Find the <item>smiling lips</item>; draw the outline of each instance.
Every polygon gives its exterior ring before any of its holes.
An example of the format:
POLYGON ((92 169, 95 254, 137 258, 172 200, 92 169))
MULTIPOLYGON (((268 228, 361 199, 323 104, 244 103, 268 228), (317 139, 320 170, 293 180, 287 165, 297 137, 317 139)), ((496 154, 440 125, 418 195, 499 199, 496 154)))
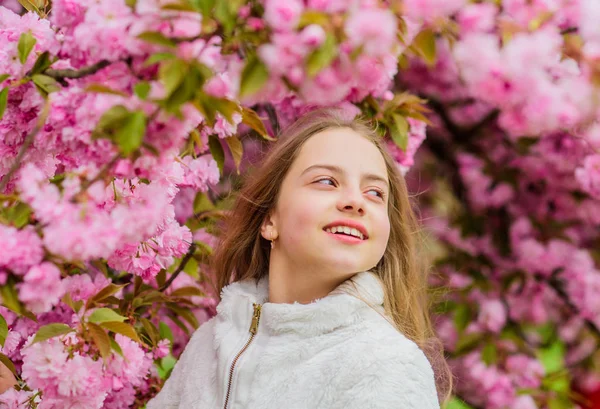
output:
POLYGON ((368 236, 367 232, 365 228, 362 224, 352 221, 347 220, 345 221, 340 220, 329 224, 323 229, 328 233, 335 235, 335 237, 352 239, 352 242, 367 240, 368 236))

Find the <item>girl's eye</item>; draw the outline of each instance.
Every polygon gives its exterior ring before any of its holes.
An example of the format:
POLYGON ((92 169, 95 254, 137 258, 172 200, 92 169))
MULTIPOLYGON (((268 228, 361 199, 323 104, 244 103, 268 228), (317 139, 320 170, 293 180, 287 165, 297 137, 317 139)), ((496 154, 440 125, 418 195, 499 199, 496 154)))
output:
POLYGON ((379 197, 382 199, 386 198, 385 197, 385 196, 384 192, 381 191, 377 189, 372 189, 367 192, 375 192, 378 196, 379 197))
POLYGON ((316 183, 320 183, 321 184, 335 186, 335 181, 331 178, 322 178, 318 180, 317 179, 316 183), (329 183, 322 183, 324 182, 331 182, 329 183))

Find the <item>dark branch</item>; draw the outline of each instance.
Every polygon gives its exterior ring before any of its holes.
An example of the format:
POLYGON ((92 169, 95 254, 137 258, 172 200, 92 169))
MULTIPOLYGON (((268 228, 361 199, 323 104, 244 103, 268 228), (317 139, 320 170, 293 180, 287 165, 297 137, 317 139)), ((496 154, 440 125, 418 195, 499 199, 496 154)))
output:
MULTIPOLYGON (((569 296, 564 289, 563 286, 559 280, 555 278, 551 278, 546 281, 572 312, 576 315, 581 316, 581 313, 578 307, 571 301, 569 296)), ((600 329, 591 320, 585 319, 584 320, 586 327, 600 339, 600 329)))
POLYGON ((117 161, 120 157, 120 154, 117 154, 107 163, 101 169, 95 177, 82 183, 78 196, 83 194, 91 185, 98 181, 102 179, 117 161))
POLYGON ((19 169, 21 162, 27 150, 34 140, 36 135, 37 135, 44 125, 48 115, 48 102, 43 109, 44 109, 35 126, 31 132, 26 136, 21 146, 14 163, 6 174, 2 178, 0 181, 0 193, 4 190, 13 174, 19 169))
POLYGON ((167 281, 166 281, 164 285, 160 287, 159 291, 164 292, 184 269, 186 265, 193 256, 197 247, 195 243, 191 243, 190 247, 177 268, 167 281))
POLYGON ((78 70, 68 69, 47 69, 44 74, 53 78, 57 80, 62 80, 66 78, 73 79, 81 78, 95 73, 113 63, 113 62, 106 60, 102 60, 97 63, 90 66, 78 70))
POLYGON ((494 109, 479 122, 476 124, 468 128, 463 128, 455 124, 451 119, 442 103, 436 100, 430 99, 429 98, 428 103, 440 118, 449 132, 451 133, 456 142, 462 145, 467 145, 471 140, 475 136, 486 126, 495 121, 500 113, 498 109, 494 109))
POLYGON ((269 120, 273 129, 274 135, 278 135, 280 131, 280 125, 277 116, 277 114, 272 104, 266 104, 265 103, 264 108, 269 118, 269 120))

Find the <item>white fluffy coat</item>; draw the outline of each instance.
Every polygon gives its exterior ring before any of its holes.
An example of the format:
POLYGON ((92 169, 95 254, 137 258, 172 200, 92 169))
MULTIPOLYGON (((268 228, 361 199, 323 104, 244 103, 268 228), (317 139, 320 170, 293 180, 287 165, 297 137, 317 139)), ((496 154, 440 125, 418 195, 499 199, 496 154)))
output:
POLYGON ((205 323, 195 332, 160 393, 148 403, 147 409, 219 409, 224 407, 232 361, 248 340, 254 302, 263 305, 256 336, 236 363, 227 409, 439 409, 432 368, 422 351, 379 314, 383 309, 383 289, 378 278, 370 272, 361 272, 352 277, 327 296, 308 304, 264 303, 268 298, 268 278, 236 282, 224 288, 216 316, 205 323))

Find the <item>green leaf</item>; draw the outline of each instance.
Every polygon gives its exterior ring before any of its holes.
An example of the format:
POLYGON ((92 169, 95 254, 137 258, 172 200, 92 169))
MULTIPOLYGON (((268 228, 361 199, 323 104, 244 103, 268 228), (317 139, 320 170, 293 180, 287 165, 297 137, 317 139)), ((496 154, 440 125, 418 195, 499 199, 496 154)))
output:
POLYGON ((435 33, 430 29, 425 29, 418 34, 414 39, 412 44, 416 49, 419 54, 425 60, 428 65, 433 65, 436 61, 436 44, 435 33))
POLYGON ((223 27, 225 36, 228 37, 232 32, 235 26, 237 17, 237 10, 234 10, 235 4, 230 0, 216 0, 214 12, 214 16, 218 22, 220 22, 223 27))
POLYGON ((566 396, 563 396, 559 395, 559 396, 549 399, 547 404, 548 409, 572 409, 574 408, 573 401, 566 396))
POLYGON ((395 144, 399 147, 404 151, 406 151, 408 143, 408 138, 409 124, 407 120, 403 116, 394 113, 392 116, 392 120, 389 125, 390 133, 391 137, 395 144))
POLYGON ((16 377, 17 375, 16 369, 15 367, 11 360, 5 355, 1 353, 0 354, 0 362, 6 366, 16 377))
POLYGON ((38 87, 40 89, 47 94, 57 91, 61 90, 61 85, 53 78, 46 75, 40 74, 36 74, 32 76, 32 80, 38 87))
POLYGON ((31 208, 26 204, 22 202, 18 202, 17 204, 7 209, 6 210, 5 214, 7 218, 15 227, 20 228, 26 225, 29 221, 30 216, 32 212, 31 208))
POLYGON ((171 296, 174 297, 197 296, 205 296, 204 292, 199 289, 199 288, 191 286, 185 286, 187 287, 182 287, 175 290, 171 293, 171 296))
POLYGON ((316 24, 321 26, 326 27, 330 24, 330 15, 326 13, 313 10, 309 9, 301 15, 300 20, 298 24, 298 28, 301 29, 309 25, 316 24))
POLYGON ((198 263, 194 258, 190 258, 186 264, 184 268, 184 272, 190 276, 196 279, 200 278, 199 277, 199 268, 198 263))
POLYGON ((83 305, 83 300, 79 300, 76 302, 73 301, 69 293, 67 293, 63 296, 62 300, 63 302, 72 308, 75 313, 78 313, 81 308, 83 305))
POLYGON ((191 325, 193 329, 197 329, 199 325, 198 321, 194 314, 188 309, 172 303, 167 303, 166 307, 185 320, 191 325))
POLYGON ((238 175, 239 173, 239 168, 243 155, 243 146, 240 140, 235 136, 231 136, 226 138, 224 138, 229 148, 233 158, 236 168, 238 175))
POLYGON ((214 205, 205 193, 201 192, 198 192, 195 197, 193 204, 193 207, 194 213, 198 213, 206 211, 212 210, 216 207, 214 205))
POLYGON ((169 375, 170 372, 175 365, 177 360, 170 354, 165 357, 163 357, 160 361, 156 363, 157 373, 161 379, 166 379, 169 375))
POLYGON ((161 359, 161 364, 162 368, 166 371, 170 371, 175 365, 177 361, 171 354, 169 354, 161 359))
POLYGON ((232 124, 234 123, 233 114, 240 112, 240 106, 236 102, 229 100, 225 98, 218 98, 207 96, 207 103, 211 104, 217 112, 219 112, 228 122, 232 124))
POLYGON ((484 363, 488 366, 495 364, 497 361, 497 350, 496 346, 493 342, 489 342, 483 347, 482 352, 482 359, 484 363))
POLYGON ((147 97, 151 89, 151 84, 146 81, 139 81, 134 87, 134 91, 136 95, 136 96, 144 101, 147 97))
POLYGON ((246 107, 242 107, 242 123, 248 126, 258 133, 263 138, 270 141, 274 141, 277 139, 270 137, 264 124, 258 115, 255 111, 251 109, 246 107))
POLYGON ((159 32, 148 31, 140 34, 136 37, 146 42, 153 44, 165 46, 174 48, 178 45, 174 41, 168 38, 163 34, 159 32))
POLYGON ((110 338, 104 329, 97 325, 92 323, 88 323, 88 329, 92 338, 92 339, 98 348, 103 359, 106 359, 110 355, 111 345, 110 338))
POLYGON ((209 147, 211 154, 217 163, 221 175, 223 171, 225 156, 224 151, 219 138, 214 135, 209 135, 209 147))
POLYGON ((130 115, 130 111, 123 105, 116 105, 107 110, 100 118, 92 134, 93 138, 105 137, 107 136, 112 138, 115 132, 122 127, 125 122, 130 115))
POLYGON ((0 120, 1 120, 5 111, 7 105, 8 95, 8 87, 4 87, 0 92, 0 120))
POLYGON ((14 281, 10 279, 6 284, 0 286, 0 299, 5 307, 18 314, 26 317, 36 322, 37 322, 36 316, 32 313, 24 308, 23 304, 19 300, 14 281))
POLYGON ((168 97, 175 91, 184 80, 189 70, 189 65, 184 61, 180 59, 174 59, 170 60, 167 60, 162 63, 159 70, 159 78, 164 86, 166 95, 168 97))
POLYGON ((168 97, 165 103, 166 111, 180 115, 179 110, 180 106, 185 103, 193 100, 204 82, 204 77, 201 76, 198 71, 192 69, 186 74, 181 83, 168 97))
POLYGON ((103 84, 97 83, 93 83, 86 86, 87 87, 83 90, 87 92, 98 93, 103 93, 117 95, 125 97, 130 97, 128 96, 130 95, 125 92, 117 90, 115 90, 103 84))
POLYGON ((8 334, 8 326, 6 321, 2 315, 0 315, 0 346, 3 347, 7 336, 8 334))
POLYGON ((558 371, 564 368, 565 345, 559 340, 556 341, 546 348, 542 348, 537 350, 536 354, 538 358, 542 364, 546 372, 546 374, 550 374, 558 371))
POLYGON ((188 327, 178 318, 176 314, 169 314, 168 316, 185 334, 189 336, 190 335, 190 331, 188 327))
POLYGON ((192 5, 186 2, 182 2, 178 3, 172 3, 166 4, 161 7, 162 10, 169 10, 178 11, 189 12, 193 12, 197 11, 192 5))
POLYGON ((445 409, 473 409, 473 407, 456 397, 451 397, 446 406, 445 405, 445 409))
POLYGON ((65 324, 59 323, 53 323, 41 327, 37 332, 33 340, 31 345, 40 342, 45 341, 54 337, 66 334, 74 331, 74 329, 65 324))
POLYGON ((35 37, 32 35, 31 31, 27 31, 29 32, 22 33, 19 39, 18 44, 18 54, 21 64, 25 64, 29 55, 33 49, 37 41, 35 37))
POLYGON ((200 13, 204 16, 210 16, 213 8, 215 4, 216 0, 190 0, 190 3, 196 8, 202 12, 200 13))
POLYGON ((328 33, 325 40, 321 46, 310 54, 306 62, 307 72, 310 77, 313 77, 322 70, 330 65, 337 55, 337 49, 335 35, 328 33))
POLYGON ((122 357, 124 357, 124 355, 122 349, 118 343, 111 337, 109 337, 110 341, 110 345, 113 350, 122 357))
POLYGON ((567 369, 560 370, 562 371, 555 372, 546 377, 542 380, 542 384, 545 389, 551 390, 560 393, 564 394, 568 394, 570 391, 571 380, 567 369))
POLYGON ((126 320, 127 318, 120 315, 111 309, 107 308, 99 308, 94 310, 90 316, 89 315, 88 321, 94 323, 100 323, 104 322, 115 321, 122 322, 126 320))
POLYGON ((133 327, 129 324, 119 321, 107 321, 98 324, 103 328, 108 330, 125 336, 129 338, 138 343, 142 343, 137 333, 133 327))
POLYGON ((151 341, 153 346, 157 345, 160 339, 160 334, 158 330, 154 325, 154 324, 147 319, 142 317, 139 319, 143 326, 151 341))
POLYGON ((1 75, 0 76, 0 83, 4 82, 4 81, 10 77, 10 74, 3 74, 1 75))
POLYGON ((243 70, 241 75, 240 86, 240 97, 250 96, 260 90, 269 78, 269 74, 267 68, 264 63, 255 56, 254 57, 250 57, 243 70))
POLYGON ((86 304, 86 308, 90 308, 96 303, 100 302, 106 298, 112 296, 117 292, 128 284, 117 285, 112 283, 102 289, 95 295, 91 298, 90 298, 86 304))
POLYGON ((35 4, 30 0, 18 0, 18 1, 27 11, 31 11, 35 12, 39 15, 41 15, 41 12, 37 5, 35 4))
POLYGON ((482 339, 482 334, 478 333, 467 333, 460 335, 459 339, 455 347, 455 353, 460 354, 468 352, 474 348, 479 344, 482 339))
POLYGON ((155 53, 148 57, 146 61, 143 63, 143 67, 147 67, 155 64, 162 61, 174 59, 175 55, 171 53, 155 53))
POLYGON ((31 70, 31 75, 41 73, 47 69, 51 66, 52 62, 50 59, 50 54, 47 50, 38 56, 38 57, 32 69, 31 70))
POLYGON ((161 321, 159 323, 159 330, 160 338, 163 339, 167 339, 171 342, 171 346, 173 344, 174 340, 172 331, 170 327, 165 323, 161 321))
POLYGON ((115 135, 115 140, 122 153, 127 156, 139 148, 141 144, 146 131, 146 115, 143 111, 139 110, 133 112, 126 120, 122 128, 117 131, 115 135))

